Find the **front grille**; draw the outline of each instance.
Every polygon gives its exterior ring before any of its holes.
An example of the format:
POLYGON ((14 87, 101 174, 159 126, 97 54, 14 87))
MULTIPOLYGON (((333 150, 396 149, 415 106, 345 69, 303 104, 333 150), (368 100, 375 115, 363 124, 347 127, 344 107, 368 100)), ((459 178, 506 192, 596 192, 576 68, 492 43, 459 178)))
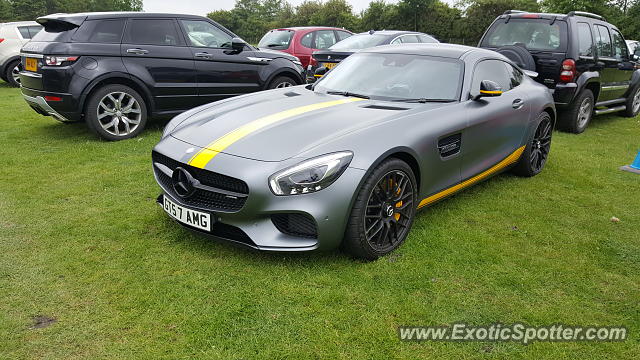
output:
MULTIPOLYGON (((167 175, 154 166, 155 173, 163 189, 170 195, 186 205, 206 210, 228 212, 237 212, 243 207, 246 201, 246 197, 233 197, 222 193, 198 189, 193 196, 186 199, 179 198, 175 193, 173 189, 173 183, 171 177, 167 175)), ((154 163, 159 163, 166 166, 172 170, 179 166, 185 169, 196 179, 204 185, 224 190, 231 191, 247 195, 249 192, 247 184, 242 180, 194 167, 174 160, 154 151, 152 157, 154 163)))
POLYGON ((271 217, 273 223, 279 231, 285 234, 298 237, 313 238, 317 238, 317 228, 315 220, 308 215, 295 213, 289 214, 273 214, 271 217))

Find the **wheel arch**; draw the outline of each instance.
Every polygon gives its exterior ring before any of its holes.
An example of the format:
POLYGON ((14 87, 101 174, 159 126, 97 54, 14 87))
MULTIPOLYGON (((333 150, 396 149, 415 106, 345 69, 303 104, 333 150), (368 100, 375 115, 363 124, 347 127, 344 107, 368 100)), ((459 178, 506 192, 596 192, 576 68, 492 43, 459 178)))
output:
POLYGON ((542 111, 548 113, 551 118, 552 124, 552 129, 556 129, 555 128, 557 121, 557 115, 556 111, 553 106, 549 105, 547 105, 542 111))
POLYGON ((263 86, 263 90, 267 90, 269 86, 272 81, 279 76, 286 76, 291 78, 297 82, 297 85, 300 85, 304 83, 303 78, 292 69, 288 68, 283 68, 276 71, 269 76, 266 80, 263 86))
POLYGON ((600 93, 601 87, 600 81, 600 77, 599 73, 595 72, 584 72, 578 79, 577 83, 578 87, 578 91, 575 92, 571 100, 574 101, 577 96, 585 89, 591 90, 594 96, 594 102, 597 102, 600 93))
POLYGON ((94 92, 107 85, 119 84, 127 86, 138 92, 143 97, 149 116, 155 111, 155 105, 153 101, 153 98, 150 92, 142 82, 124 73, 112 73, 94 80, 94 81, 87 86, 80 100, 80 104, 82 113, 85 113, 87 101, 94 92))

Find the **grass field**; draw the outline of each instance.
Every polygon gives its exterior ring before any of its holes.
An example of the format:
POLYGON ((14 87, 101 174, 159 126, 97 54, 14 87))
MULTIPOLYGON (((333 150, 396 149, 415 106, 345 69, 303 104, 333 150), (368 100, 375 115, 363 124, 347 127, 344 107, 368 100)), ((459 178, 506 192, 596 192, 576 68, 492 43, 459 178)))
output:
POLYGON ((0 85, 0 359, 192 358, 223 359, 394 359, 424 358, 637 359, 640 352, 640 176, 617 170, 632 161, 640 144, 640 120, 614 116, 596 118, 585 134, 578 136, 555 132, 549 164, 541 175, 527 180, 503 174, 420 212, 407 242, 395 254, 371 263, 356 262, 341 253, 285 254, 259 253, 194 236, 170 220, 154 202, 159 190, 151 174, 150 149, 160 139, 161 122, 136 139, 114 143, 98 141, 80 124, 65 125, 34 113, 23 101, 18 90, 0 85), (535 326, 558 323, 590 325, 626 325, 631 338, 621 343, 534 343, 527 346, 515 343, 408 343, 397 340, 398 325, 444 325, 461 321, 473 324, 526 322, 535 326))

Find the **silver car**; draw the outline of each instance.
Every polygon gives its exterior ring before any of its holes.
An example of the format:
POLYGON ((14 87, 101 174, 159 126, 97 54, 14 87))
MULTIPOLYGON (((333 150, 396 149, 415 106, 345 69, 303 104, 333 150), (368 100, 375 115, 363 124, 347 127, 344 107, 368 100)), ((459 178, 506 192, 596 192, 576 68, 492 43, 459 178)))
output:
POLYGON ((27 21, 23 22, 18 22, 4 23, 0 24, 0 78, 14 87, 20 87, 19 69, 20 59, 20 49, 37 33, 42 29, 42 26, 33 21, 27 21))

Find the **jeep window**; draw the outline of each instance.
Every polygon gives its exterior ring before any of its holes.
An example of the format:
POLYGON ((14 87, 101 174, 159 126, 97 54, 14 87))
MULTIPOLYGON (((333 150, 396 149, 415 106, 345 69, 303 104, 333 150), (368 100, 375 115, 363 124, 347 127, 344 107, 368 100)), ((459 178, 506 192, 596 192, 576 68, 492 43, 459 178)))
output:
POLYGON ((177 45, 180 43, 174 20, 170 19, 132 19, 128 26, 128 42, 132 44, 172 46, 177 45))
POLYGON ((333 45, 330 49, 335 51, 352 50, 356 50, 363 49, 375 46, 387 38, 387 35, 377 34, 357 34, 333 45))
POLYGON ((481 47, 489 47, 496 48, 504 46, 520 44, 531 50, 554 51, 563 51, 566 49, 567 37, 567 26, 566 22, 558 20, 551 24, 549 19, 525 19, 511 18, 509 22, 505 22, 502 20, 497 21, 488 31, 482 42, 481 47))
POLYGON ((121 43, 125 19, 114 19, 112 20, 89 20, 84 22, 72 38, 72 41, 76 42, 91 43, 121 43))
POLYGON ((313 48, 320 49, 326 49, 333 45, 337 42, 333 30, 321 30, 316 32, 315 43, 315 47, 313 48))
POLYGON ((263 36, 258 45, 259 48, 267 48, 279 50, 284 50, 289 48, 292 39, 294 34, 294 30, 272 30, 263 36))
POLYGON ((593 36, 590 27, 588 23, 580 22, 578 24, 579 50, 579 56, 593 57, 594 55, 593 36))
POLYGON ((612 32, 613 39, 613 43, 614 55, 616 59, 620 61, 624 61, 629 59, 628 49, 625 41, 621 34, 617 30, 613 29, 613 34, 612 32))
POLYGON ((608 30, 605 26, 599 25, 595 25, 596 37, 596 43, 598 51, 599 56, 606 57, 612 57, 613 55, 610 35, 608 30))
POLYGON ((511 90, 512 87, 510 75, 507 70, 506 63, 499 60, 485 60, 477 64, 475 68, 473 79, 471 86, 471 93, 479 93, 481 81, 488 80, 498 83, 497 84, 501 87, 502 91, 506 91, 511 90))
POLYGON ((438 101, 455 101, 459 100, 464 65, 461 60, 427 56, 421 56, 402 54, 378 53, 356 53, 342 61, 340 65, 325 75, 317 84, 315 90, 322 92, 341 92, 361 94, 379 100, 405 101, 411 99, 422 99, 438 101))
POLYGON ((209 22, 200 20, 180 20, 185 29, 191 46, 198 47, 221 48, 231 48, 232 36, 221 30, 209 22))

